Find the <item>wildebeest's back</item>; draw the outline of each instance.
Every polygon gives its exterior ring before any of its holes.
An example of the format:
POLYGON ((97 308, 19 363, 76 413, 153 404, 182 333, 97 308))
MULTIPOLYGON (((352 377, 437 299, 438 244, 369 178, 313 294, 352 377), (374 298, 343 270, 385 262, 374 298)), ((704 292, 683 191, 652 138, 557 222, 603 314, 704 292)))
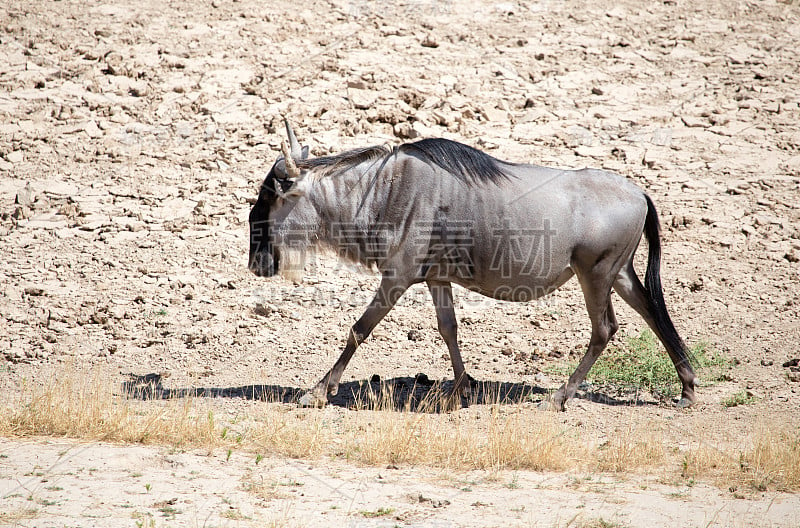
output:
POLYGON ((399 156, 386 215, 406 233, 404 241, 414 248, 407 257, 417 259, 419 279, 448 280, 493 297, 511 300, 529 300, 553 291, 572 275, 571 264, 576 252, 589 252, 605 243, 612 233, 619 239, 620 230, 631 232, 628 238, 639 239, 644 219, 645 203, 642 191, 622 177, 609 172, 593 170, 560 170, 528 165, 501 165, 509 177, 503 180, 467 183, 417 158, 399 156))

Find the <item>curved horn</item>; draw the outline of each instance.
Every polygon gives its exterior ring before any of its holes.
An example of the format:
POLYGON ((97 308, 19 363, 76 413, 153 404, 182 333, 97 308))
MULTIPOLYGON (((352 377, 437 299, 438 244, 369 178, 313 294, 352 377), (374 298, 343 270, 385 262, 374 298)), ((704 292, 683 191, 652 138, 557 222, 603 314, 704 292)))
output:
POLYGON ((297 167, 294 159, 293 154, 290 150, 286 142, 282 141, 281 145, 281 149, 283 154, 287 177, 291 179, 297 179, 300 175, 300 171, 297 167))
POLYGON ((284 118, 284 121, 288 138, 289 140, 289 145, 291 148, 292 157, 297 158, 302 158, 302 149, 290 124, 289 123, 288 119, 284 118))

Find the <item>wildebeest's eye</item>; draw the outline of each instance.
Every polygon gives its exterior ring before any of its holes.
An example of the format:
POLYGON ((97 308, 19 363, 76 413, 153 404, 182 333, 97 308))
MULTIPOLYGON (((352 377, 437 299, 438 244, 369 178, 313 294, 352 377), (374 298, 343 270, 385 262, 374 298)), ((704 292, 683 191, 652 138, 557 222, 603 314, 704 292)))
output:
POLYGON ((295 182, 290 179, 276 178, 273 180, 274 190, 279 196, 289 191, 289 190, 295 182))

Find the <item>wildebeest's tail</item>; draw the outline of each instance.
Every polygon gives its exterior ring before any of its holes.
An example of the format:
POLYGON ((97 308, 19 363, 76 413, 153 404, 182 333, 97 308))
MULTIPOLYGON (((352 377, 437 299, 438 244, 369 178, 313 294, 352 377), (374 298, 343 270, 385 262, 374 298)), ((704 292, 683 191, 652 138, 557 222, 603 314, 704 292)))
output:
POLYGON ((645 194, 647 205, 647 213, 644 228, 644 234, 648 242, 649 250, 647 267, 645 277, 645 287, 650 305, 650 311, 660 338, 670 354, 676 356, 679 364, 691 364, 687 347, 676 330, 667 310, 663 295, 660 273, 661 250, 659 221, 655 206, 650 197, 645 194))

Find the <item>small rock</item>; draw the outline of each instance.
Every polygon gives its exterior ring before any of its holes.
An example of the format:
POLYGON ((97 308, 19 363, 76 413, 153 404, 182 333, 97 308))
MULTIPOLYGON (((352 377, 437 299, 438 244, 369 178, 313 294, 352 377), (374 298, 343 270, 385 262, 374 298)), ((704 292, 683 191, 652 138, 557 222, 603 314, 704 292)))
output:
POLYGON ((363 90, 367 89, 367 85, 365 81, 360 79, 352 79, 347 81, 347 87, 351 89, 354 89, 363 90))
POLYGON ((774 364, 773 360, 769 359, 762 359, 760 363, 761 363, 762 366, 770 366, 774 364))
POLYGON ((27 287, 24 289, 24 293, 29 296, 40 296, 44 295, 44 289, 40 287, 30 286, 32 287, 27 287))
POLYGON ((12 218, 16 220, 23 220, 32 217, 32 212, 30 208, 23 206, 17 206, 11 215, 12 218))
POLYGON ((710 126, 710 123, 706 120, 702 118, 693 116, 681 116, 681 120, 686 127, 695 128, 706 128, 710 126))
POLYGON ((187 121, 181 121, 175 124, 175 129, 176 133, 183 138, 187 138, 193 135, 194 131, 194 127, 192 123, 187 121))
POLYGON ((508 111, 495 107, 485 106, 481 108, 481 112, 487 121, 494 122, 504 122, 508 121, 508 111))
POLYGON ((706 286, 705 281, 703 277, 699 277, 693 281, 689 286, 690 291, 694 293, 695 292, 702 291, 705 287, 706 286))
POLYGON ((609 157, 611 153, 610 149, 603 146, 591 146, 581 145, 575 148, 574 153, 578 156, 583 157, 604 158, 609 157))
POLYGON ((501 354, 505 356, 509 356, 513 355, 513 349, 512 349, 508 347, 501 350, 501 354))
POLYGON ((24 156, 22 151, 18 150, 13 151, 8 153, 5 157, 6 160, 11 163, 19 163, 24 160, 24 156))
POLYGON ((429 34, 425 37, 421 43, 423 47, 433 48, 437 48, 439 47, 439 43, 435 40, 433 36, 429 34))
POLYGON ((96 122, 91 120, 84 125, 84 130, 89 137, 94 139, 99 138, 103 136, 103 132, 98 126, 96 122))
POLYGON ((256 303, 252 311, 257 315, 261 316, 266 317, 270 315, 275 312, 275 307, 269 304, 256 303))
POLYGON ((787 378, 788 376, 789 381, 796 382, 800 382, 800 372, 799 372, 792 371, 787 373, 787 378))
POLYGON ((795 367, 799 365, 800 365, 800 358, 794 358, 784 362, 782 366, 785 368, 795 367))
POLYGON ((422 340, 423 338, 422 333, 415 329, 413 329, 408 332, 407 336, 408 340, 416 342, 422 340))
POLYGON ((412 124, 406 121, 407 122, 401 122, 394 125, 393 130, 395 136, 402 139, 413 139, 418 137, 418 132, 413 128, 412 124))
POLYGON ((350 101, 356 109, 364 109, 364 110, 372 108, 375 104, 378 97, 377 93, 369 90, 350 88, 348 91, 348 96, 350 101))
POLYGON ((33 190, 30 185, 30 183, 26 183, 25 187, 20 191, 17 194, 15 198, 15 204, 24 207, 29 207, 35 200, 35 196, 33 190))
POLYGON ((652 169, 668 169, 672 167, 672 156, 668 149, 655 147, 646 150, 642 160, 643 164, 652 169))

